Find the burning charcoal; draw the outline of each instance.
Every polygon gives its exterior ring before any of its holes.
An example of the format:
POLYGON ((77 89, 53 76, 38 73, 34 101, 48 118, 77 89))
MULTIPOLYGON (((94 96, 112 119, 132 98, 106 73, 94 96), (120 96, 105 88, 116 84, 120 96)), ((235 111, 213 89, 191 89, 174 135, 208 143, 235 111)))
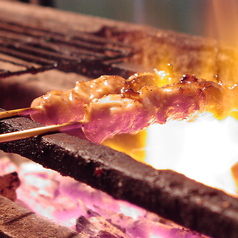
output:
MULTIPOLYGON (((106 219, 98 214, 90 210, 90 218, 88 218, 81 216, 77 219, 76 230, 81 234, 89 234, 93 237, 107 238, 122 238, 120 237, 127 238, 138 238, 136 237, 145 238, 150 238, 151 236, 169 238, 206 238, 206 236, 190 230, 190 229, 168 226, 151 222, 146 220, 134 220, 130 218, 124 218, 123 227, 121 227, 112 223, 111 219, 106 219)), ((123 216, 121 213, 119 216, 123 216)))
POLYGON ((82 233, 80 234, 87 233, 91 235, 93 235, 98 231, 94 231, 97 230, 85 217, 81 216, 77 219, 76 224, 76 228, 77 232, 82 233), (90 227, 91 225, 91 229, 90 227))
MULTIPOLYGON (((224 233, 229 237, 237 237, 238 225, 237 215, 238 211, 238 199, 228 195, 221 191, 204 185, 188 178, 183 175, 170 170, 156 170, 149 166, 139 163, 128 156, 104 146, 95 144, 84 140, 61 133, 21 140, 15 142, 1 143, 0 147, 3 151, 17 153, 47 167, 74 178, 79 181, 84 182, 93 187, 108 193, 117 199, 126 200, 173 221, 183 226, 204 234, 211 236, 224 237, 224 233), (100 175, 96 172, 99 167, 101 171, 100 175)), ((32 128, 40 125, 26 118, 16 118, 1 120, 0 125, 1 133, 32 128)))
POLYGON ((103 218, 98 216, 91 218, 88 219, 83 216, 81 216, 77 219, 76 224, 76 229, 79 233, 80 234, 88 234, 93 238, 130 238, 125 233, 118 229, 113 225, 109 222, 107 221, 103 218))
MULTIPOLYGON (((181 229, 174 223, 163 220, 161 225, 161 218, 145 210, 127 202, 115 200, 108 195, 85 184, 76 181, 68 177, 60 176, 57 172, 42 168, 39 164, 31 163, 25 163, 19 172, 21 176, 21 186, 18 191, 18 199, 29 206, 31 210, 55 221, 63 225, 75 228, 76 213, 80 215, 79 222, 77 224, 77 230, 82 234, 94 236, 93 230, 100 237, 114 236, 120 232, 132 238, 138 237, 142 238, 147 238, 151 236, 170 237, 175 238, 170 234, 189 235, 195 234, 188 229, 181 229), (105 229, 110 226, 110 230, 105 229)), ((196 238, 203 237, 197 233, 196 238)))
POLYGON ((15 201, 17 197, 16 193, 16 189, 20 186, 20 181, 16 172, 14 172, 1 176, 0 177, 0 194, 8 198, 13 201, 15 201))
POLYGON ((192 231, 188 229, 182 228, 183 229, 172 228, 168 236, 169 237, 174 238, 172 237, 181 238, 207 238, 209 237, 200 234, 196 232, 192 231))
MULTIPOLYGON (((57 224, 30 211, 20 206, 6 198, 0 195, 0 237, 15 238, 21 237, 22 238, 54 238, 83 238, 79 234, 74 231, 70 229, 57 224)), ((85 236, 85 238, 89 238, 89 236, 85 236)))

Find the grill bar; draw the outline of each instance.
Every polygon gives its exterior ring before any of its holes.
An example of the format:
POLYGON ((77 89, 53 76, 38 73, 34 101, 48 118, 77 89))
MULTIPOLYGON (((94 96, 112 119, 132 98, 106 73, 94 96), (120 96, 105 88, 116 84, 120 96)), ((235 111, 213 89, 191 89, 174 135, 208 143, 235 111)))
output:
MULTIPOLYGON (((85 74, 88 76, 92 76, 90 70, 85 70, 85 68, 90 69, 92 65, 98 65, 97 75, 94 74, 93 76, 98 76, 104 73, 115 73, 119 70, 115 64, 112 67, 111 63, 118 63, 132 55, 134 50, 131 46, 115 41, 109 40, 105 38, 97 36, 91 33, 87 33, 79 31, 67 35, 60 32, 48 31, 47 29, 35 28, 7 21, 0 19, 0 53, 4 54, 0 56, 0 61, 4 61, 4 56, 7 55, 26 61, 23 65, 26 70, 19 70, 15 72, 11 72, 6 69, 0 69, 0 78, 3 78, 15 75, 34 72, 35 73, 40 72, 54 68, 65 71, 69 70, 76 73, 85 74), (39 65, 32 70, 32 66, 28 65, 33 63, 39 65), (100 67, 104 69, 100 71, 100 67)), ((8 61, 8 63, 17 64, 13 61, 8 61)))
POLYGON ((22 75, 28 73, 35 74, 41 72, 47 71, 53 69, 54 69, 58 66, 52 65, 48 65, 50 66, 47 66, 36 68, 32 66, 33 67, 27 67, 27 69, 25 70, 21 70, 12 72, 10 71, 0 70, 0 78, 6 78, 12 76, 22 75))

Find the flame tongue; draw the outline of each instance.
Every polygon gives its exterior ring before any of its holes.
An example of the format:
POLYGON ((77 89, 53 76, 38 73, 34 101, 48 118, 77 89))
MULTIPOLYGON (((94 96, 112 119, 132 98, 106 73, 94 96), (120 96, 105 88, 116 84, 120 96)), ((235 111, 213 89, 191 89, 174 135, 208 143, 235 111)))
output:
POLYGON ((213 187, 221 188, 228 192, 235 193, 236 190, 234 182, 231 175, 230 168, 237 160, 238 153, 237 149, 238 137, 237 138, 238 122, 233 118, 229 117, 223 121, 219 121, 213 118, 211 115, 207 114, 200 117, 194 122, 171 122, 166 125, 159 125, 149 128, 148 133, 148 146, 146 150, 147 156, 146 162, 159 169, 172 169, 182 173, 191 178, 213 187))

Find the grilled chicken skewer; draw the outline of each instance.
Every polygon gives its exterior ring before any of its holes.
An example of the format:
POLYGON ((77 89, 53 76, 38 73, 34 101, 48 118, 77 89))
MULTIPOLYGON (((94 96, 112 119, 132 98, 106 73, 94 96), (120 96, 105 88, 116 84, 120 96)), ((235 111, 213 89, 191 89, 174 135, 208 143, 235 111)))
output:
POLYGON ((102 76, 94 80, 86 82, 77 82, 75 87, 65 92, 55 90, 48 93, 34 100, 31 105, 32 108, 40 108, 40 110, 32 115, 32 119, 47 125, 66 123, 66 122, 83 120, 85 119, 86 109, 87 106, 96 101, 109 95, 119 95, 129 90, 132 90, 136 92, 146 85, 157 85, 157 81, 158 82, 162 80, 167 80, 168 75, 161 75, 157 73, 146 73, 138 75, 134 75, 128 79, 125 79, 119 76, 102 76))
MULTIPOLYGON (((224 107, 224 98, 228 99, 234 96, 231 94, 237 93, 237 87, 227 88, 219 83, 198 79, 192 75, 187 75, 179 82, 158 87, 157 82, 159 77, 158 74, 150 74, 135 75, 126 80, 118 76, 104 76, 92 81, 78 83, 75 88, 65 93, 58 91, 52 91, 41 97, 34 100, 32 104, 32 111, 28 108, 25 113, 29 112, 33 120, 37 121, 46 125, 57 124, 63 124, 67 127, 70 122, 81 122, 74 126, 78 129, 70 127, 72 134, 77 135, 79 126, 89 140, 99 143, 103 142, 105 139, 110 138, 117 134, 128 133, 136 133, 154 123, 164 124, 169 120, 183 120, 190 119, 202 112, 206 111, 214 113, 216 117, 221 118, 228 116, 230 109, 238 106, 230 102, 230 107, 224 107)), ((64 126, 60 126, 60 131, 64 130, 64 126)))
POLYGON ((119 76, 109 75, 111 76, 104 75, 96 79, 86 82, 81 81, 76 83, 75 87, 66 92, 61 91, 57 90, 52 91, 34 100, 31 107, 27 108, 17 109, 8 111, 0 112, 0 119, 6 118, 14 116, 23 116, 32 114, 36 113, 41 110, 41 114, 45 119, 48 118, 48 122, 45 120, 45 124, 49 125, 54 124, 60 124, 61 120, 66 121, 66 114, 69 109, 68 115, 70 116, 73 109, 72 104, 77 105, 77 113, 81 116, 83 109, 84 105, 89 103, 94 100, 110 94, 119 94, 126 88, 130 88, 131 86, 135 90, 139 90, 143 86, 152 84, 155 85, 162 81, 168 82, 168 75, 161 71, 155 74, 150 73, 146 73, 138 75, 137 74, 133 75, 127 80, 119 76), (44 110, 45 115, 42 114, 44 110), (58 122, 55 121, 57 117, 58 122), (62 110, 65 113, 61 113, 62 110), (52 117, 55 119, 50 119, 52 117), (55 106, 58 104, 59 106, 55 106))
MULTIPOLYGON (((72 117, 69 122, 64 122, 67 121, 66 115, 72 115, 72 109, 73 111, 72 102, 77 106, 77 113, 79 118, 83 118, 84 110, 85 105, 96 99, 97 99, 109 94, 115 94, 120 93, 125 87, 129 87, 130 81, 136 88, 140 88, 146 84, 153 84, 162 82, 168 79, 168 74, 161 71, 156 74, 146 73, 138 75, 133 75, 127 80, 119 76, 110 76, 104 75, 91 81, 85 82, 77 82, 75 87, 67 92, 64 92, 56 90, 52 91, 41 97, 36 99, 32 104, 40 104, 39 106, 30 106, 32 107, 0 112, 0 119, 16 116, 21 116, 32 115, 41 112, 42 119, 38 121, 42 121, 43 118, 48 119, 44 124, 52 126, 30 129, 23 132, 16 132, 0 135, 0 142, 5 142, 34 136, 52 132, 59 132, 71 130, 82 126, 82 123, 72 122, 72 117), (51 117, 53 117, 53 122, 51 118, 51 117), (57 125, 51 125, 56 123, 57 125), (59 106, 57 106, 57 101, 59 106), (45 112, 45 116, 43 112, 45 112), (73 129, 73 125, 75 125, 73 129)), ((83 122, 86 122, 85 118, 83 122)))
POLYGON ((200 81, 192 76, 188 76, 178 83, 162 87, 158 87, 153 85, 149 86, 145 86, 140 90, 136 92, 132 90, 125 91, 123 94, 109 95, 90 103, 86 108, 86 112, 85 117, 88 122, 83 125, 83 130, 86 137, 92 141, 101 143, 106 139, 122 133, 128 133, 132 134, 142 130, 152 124, 163 124, 171 120, 185 120, 195 118, 200 113, 207 111, 216 113, 216 116, 222 118, 225 112, 223 105, 223 98, 225 94, 224 89, 219 85, 213 82, 206 81, 200 81))

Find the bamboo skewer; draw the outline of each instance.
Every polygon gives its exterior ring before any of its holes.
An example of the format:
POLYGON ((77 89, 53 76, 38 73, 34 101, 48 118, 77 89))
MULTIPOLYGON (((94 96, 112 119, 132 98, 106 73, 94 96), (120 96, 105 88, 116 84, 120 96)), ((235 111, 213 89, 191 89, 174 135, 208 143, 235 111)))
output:
POLYGON ((82 127, 84 122, 69 122, 67 123, 66 123, 55 125, 46 126, 35 128, 30 129, 22 131, 19 131, 2 134, 0 136, 0 143, 13 141, 16 140, 23 139, 31 137, 45 134, 55 132, 61 132, 70 130, 82 127))
POLYGON ((5 111, 0 112, 0 119, 9 118, 9 117, 18 116, 24 116, 36 113, 40 108, 41 107, 27 107, 29 108, 24 108, 11 110, 5 111))
MULTIPOLYGON (((51 133, 60 132, 66 131, 78 128, 81 128, 86 121, 79 121, 77 122, 70 122, 54 125, 44 126, 36 128, 33 128, 22 131, 18 131, 2 134, 0 134, 0 143, 13 141, 16 140, 28 138, 35 136, 51 133)), ((40 107, 28 107, 26 108, 16 109, 5 111, 0 112, 0 119, 11 118, 9 117, 20 116, 24 116, 33 114, 39 112, 37 111, 41 109, 40 107)))

